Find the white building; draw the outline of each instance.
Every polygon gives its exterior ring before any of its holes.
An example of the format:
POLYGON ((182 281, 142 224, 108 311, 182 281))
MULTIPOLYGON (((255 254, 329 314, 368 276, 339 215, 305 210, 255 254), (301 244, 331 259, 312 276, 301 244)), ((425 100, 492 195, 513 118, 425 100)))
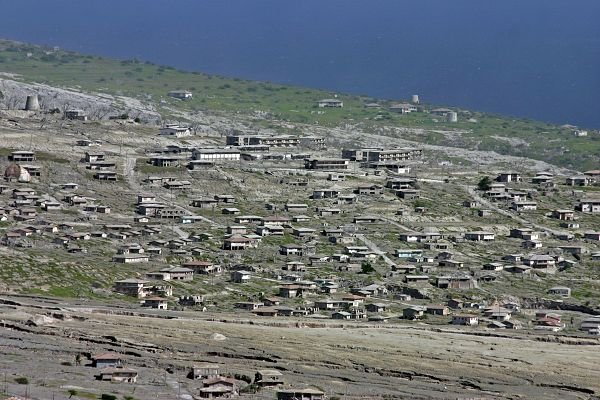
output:
POLYGON ((166 126, 160 129, 159 135, 161 136, 182 137, 191 136, 193 131, 188 127, 181 126, 177 124, 167 124, 166 126))
POLYGON ((231 149, 194 149, 192 153, 192 157, 194 160, 217 161, 240 161, 240 151, 231 149))
POLYGON ((171 97, 183 100, 190 99, 194 96, 193 95, 192 92, 184 90, 175 90, 170 92, 167 94, 171 97))
POLYGON ((343 106, 343 102, 337 99, 325 99, 318 101, 318 107, 321 108, 329 107, 332 108, 342 108, 343 106))

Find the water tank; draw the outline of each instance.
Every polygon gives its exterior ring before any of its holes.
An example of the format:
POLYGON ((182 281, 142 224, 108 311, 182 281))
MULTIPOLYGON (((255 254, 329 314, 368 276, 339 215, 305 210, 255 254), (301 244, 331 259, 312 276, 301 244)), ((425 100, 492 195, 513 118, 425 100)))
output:
POLYGON ((447 121, 450 122, 458 122, 458 117, 457 112, 448 112, 447 115, 447 121))
POLYGON ((412 103, 414 104, 418 104, 420 103, 419 96, 419 95, 414 94, 416 95, 412 95, 411 100, 412 103))
POLYGON ((25 110, 30 111, 36 111, 40 110, 38 95, 28 95, 26 101, 25 110))

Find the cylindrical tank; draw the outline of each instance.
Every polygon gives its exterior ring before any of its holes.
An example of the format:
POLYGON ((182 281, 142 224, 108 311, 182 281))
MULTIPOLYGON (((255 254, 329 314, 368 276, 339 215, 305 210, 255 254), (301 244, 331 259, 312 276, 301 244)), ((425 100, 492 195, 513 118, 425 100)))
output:
POLYGON ((458 116, 457 112, 448 112, 447 115, 447 121, 450 122, 458 122, 458 116))
POLYGON ((418 104, 420 103, 419 96, 419 95, 414 94, 416 95, 412 95, 411 100, 412 103, 414 104, 418 104))
POLYGON ((28 95, 26 101, 25 110, 30 111, 36 111, 40 110, 38 95, 28 95))

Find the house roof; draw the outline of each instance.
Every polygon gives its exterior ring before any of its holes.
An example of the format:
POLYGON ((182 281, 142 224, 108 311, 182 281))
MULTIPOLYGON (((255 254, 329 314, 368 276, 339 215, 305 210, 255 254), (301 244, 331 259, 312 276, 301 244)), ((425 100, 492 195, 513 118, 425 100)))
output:
POLYGON ((203 380, 202 383, 205 385, 212 385, 216 383, 224 382, 226 383, 235 384, 235 380, 233 378, 221 377, 213 377, 215 378, 211 378, 203 380))
POLYGON ((120 360, 123 358, 121 354, 116 353, 112 352, 107 352, 105 353, 99 353, 92 356, 93 361, 94 360, 120 360))

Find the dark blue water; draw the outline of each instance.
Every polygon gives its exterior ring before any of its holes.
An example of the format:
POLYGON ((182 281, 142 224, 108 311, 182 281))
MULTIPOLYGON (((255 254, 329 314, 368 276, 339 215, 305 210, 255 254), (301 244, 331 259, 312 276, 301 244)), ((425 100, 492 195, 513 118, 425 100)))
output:
POLYGON ((88 53, 123 58, 137 58, 186 69, 244 78, 281 82, 388 98, 406 98, 417 92, 424 101, 564 123, 600 127, 600 0, 511 0, 493 1, 471 0, 295 0, 114 0, 92 1, 70 0, 0 0, 0 36, 88 53))

